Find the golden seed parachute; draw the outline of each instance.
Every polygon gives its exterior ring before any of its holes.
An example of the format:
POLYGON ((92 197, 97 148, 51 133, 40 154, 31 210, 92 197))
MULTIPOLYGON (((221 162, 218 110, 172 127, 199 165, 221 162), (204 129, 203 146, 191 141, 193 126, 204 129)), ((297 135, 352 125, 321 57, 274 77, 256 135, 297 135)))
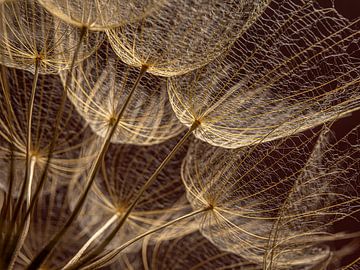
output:
MULTIPOLYGON (((126 65, 117 58, 108 44, 104 44, 100 50, 85 60, 74 69, 68 92, 69 99, 73 102, 74 105, 97 135, 104 137, 122 107, 138 76, 138 72, 137 68, 133 68, 126 65)), ((166 84, 166 79, 146 73, 141 79, 125 111, 111 140, 113 143, 122 143, 142 145, 148 145, 160 143, 169 139, 179 134, 184 128, 178 120, 173 112, 167 95, 166 84)), ((62 71, 61 76, 65 85, 67 75, 67 71, 62 71)))
POLYGON ((262 264, 264 269, 292 269, 292 267, 303 267, 324 262, 330 255, 330 249, 323 243, 344 235, 331 234, 331 225, 337 221, 343 219, 359 210, 359 197, 354 188, 359 184, 359 125, 343 137, 337 138, 326 128, 320 131, 305 133, 288 138, 234 150, 213 147, 200 141, 191 146, 182 168, 182 175, 188 198, 195 210, 211 205, 213 209, 203 214, 200 230, 204 236, 221 249, 235 253, 255 263, 262 264))
POLYGON ((80 28, 84 26, 91 30, 98 31, 120 26, 140 19, 152 12, 165 1, 163 0, 158 1, 150 0, 115 0, 111 1, 101 0, 89 0, 85 1, 79 0, 39 0, 38 2, 54 15, 65 22, 80 28))
POLYGON ((126 269, 132 270, 189 269, 289 270, 338 269, 358 270, 360 195, 359 170, 360 47, 359 16, 350 20, 340 15, 341 5, 356 12, 346 1, 280 0, 159 0, 113 0, 0 0, 0 269, 32 270, 49 269, 63 270, 126 269))
POLYGON ((69 25, 54 17, 34 0, 21 0, 17 1, 5 1, 0 7, 0 63, 4 65, 20 69, 28 70, 35 74, 37 68, 40 74, 45 74, 56 73, 60 70, 66 69, 70 67, 73 56, 76 50, 78 51, 76 62, 79 62, 95 51, 98 45, 103 39, 102 35, 98 33, 87 34, 80 38, 82 32, 75 27, 69 25), (77 45, 80 39, 82 39, 82 44, 78 50, 77 45))
POLYGON ((128 24, 122 27, 106 30, 109 40, 114 50, 120 59, 131 66, 140 67, 144 65, 148 66, 148 72, 158 75, 167 77, 186 73, 208 63, 225 51, 251 24, 262 12, 268 0, 212 1, 203 0, 199 1, 172 1, 165 1, 161 7, 138 22, 128 24))
POLYGON ((235 148, 263 141, 267 141, 290 135, 295 131, 305 130, 350 112, 359 107, 360 66, 359 47, 359 20, 349 21, 332 9, 319 9, 309 1, 301 1, 297 3, 290 1, 276 1, 262 15, 236 42, 231 49, 208 65, 185 75, 170 78, 168 85, 169 97, 174 110, 181 122, 190 127, 196 119, 202 123, 194 133, 200 139, 216 146, 231 148, 235 148))
MULTIPOLYGON (((1 179, 1 185, 8 186, 8 179, 4 176, 9 173, 10 163, 10 156, 14 155, 16 178, 15 176, 16 188, 12 189, 16 193, 20 193, 20 188, 25 172, 23 169, 25 167, 27 152, 27 127, 29 104, 33 79, 34 75, 29 72, 10 68, 2 67, 3 75, 0 79, 1 85, 0 100, 1 112, 0 123, 1 151, 1 163, 3 167, 3 176, 1 179), (13 149, 9 146, 13 143, 13 149)), ((56 116, 62 92, 62 85, 59 77, 52 75, 40 75, 36 86, 38 90, 36 92, 32 117, 31 139, 29 156, 32 157, 34 169, 34 183, 36 183, 46 164, 49 149, 53 134, 56 116)), ((93 139, 84 121, 76 111, 70 100, 65 103, 65 112, 62 116, 59 139, 57 141, 53 150, 53 157, 49 165, 49 171, 50 175, 56 175, 65 183, 70 180, 72 174, 78 171, 82 171, 86 163, 85 156, 82 161, 79 156, 82 145, 88 143, 93 139)))

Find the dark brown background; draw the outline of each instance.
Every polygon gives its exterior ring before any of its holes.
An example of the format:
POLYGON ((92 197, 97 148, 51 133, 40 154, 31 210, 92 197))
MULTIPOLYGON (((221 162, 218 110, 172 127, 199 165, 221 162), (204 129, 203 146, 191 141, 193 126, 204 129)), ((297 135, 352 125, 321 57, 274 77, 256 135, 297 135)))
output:
MULTIPOLYGON (((338 12, 348 19, 353 20, 360 17, 360 0, 335 0, 334 5, 338 12)), ((360 110, 358 110, 350 115, 350 116, 338 121, 334 127, 337 133, 342 133, 346 130, 348 130, 353 127, 360 123, 360 110)), ((360 223, 354 220, 349 218, 335 224, 336 231, 360 231, 360 223)), ((358 248, 356 252, 351 256, 346 257, 342 262, 342 265, 346 265, 348 263, 353 259, 360 256, 360 248, 358 248)), ((349 243, 351 241, 337 241, 334 245, 338 248, 349 243)), ((331 4, 331 0, 320 0, 322 5, 327 5, 331 4)), ((360 213, 356 214, 356 218, 360 220, 360 213)), ((360 238, 357 240, 360 245, 360 238)), ((360 187, 358 187, 359 192, 360 194, 360 187)))

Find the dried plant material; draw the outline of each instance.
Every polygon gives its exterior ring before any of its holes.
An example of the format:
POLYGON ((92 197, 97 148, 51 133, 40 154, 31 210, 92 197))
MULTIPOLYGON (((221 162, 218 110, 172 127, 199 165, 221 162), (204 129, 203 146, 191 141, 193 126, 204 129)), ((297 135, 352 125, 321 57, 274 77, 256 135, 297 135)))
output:
POLYGON ((352 21, 345 19, 334 10, 342 0, 207 0, 113 0, 0 0, 0 269, 18 270, 171 269, 235 269, 312 270, 359 269, 358 249, 360 236, 359 127, 349 131, 348 125, 359 126, 360 91, 360 17, 352 21), (318 125, 334 119, 339 121, 325 127, 318 125), (186 150, 194 132, 197 139, 186 150))
MULTIPOLYGON (((99 135, 104 137, 116 118, 120 110, 126 101, 138 77, 139 69, 130 67, 121 62, 106 43, 98 51, 75 68, 73 74, 67 94, 79 112, 89 124, 93 131, 99 135)), ((184 126, 180 123, 171 108, 166 89, 166 79, 145 73, 137 86, 130 101, 127 105, 124 113, 111 140, 113 143, 125 143, 143 145, 148 145, 160 143, 169 139, 177 135, 184 130, 184 126)), ((65 84, 67 72, 65 70, 61 75, 65 84)))
MULTIPOLYGON (((51 190, 51 192, 40 196, 38 204, 31 217, 32 222, 28 234, 18 258, 15 263, 15 269, 24 269, 35 256, 53 235, 65 222, 70 211, 66 196, 67 191, 60 182, 58 184, 55 178, 47 189, 51 190)), ((75 225, 73 225, 56 248, 50 257, 43 264, 42 269, 59 269, 64 265, 66 261, 74 255, 77 250, 86 239, 86 238, 80 228, 75 225)))
POLYGON ((263 269, 289 269, 317 264, 328 259, 331 250, 322 242, 344 237, 344 234, 331 234, 331 226, 334 222, 344 218, 360 210, 360 199, 355 187, 359 185, 359 153, 359 126, 337 141, 326 128, 319 136, 315 133, 302 134, 285 139, 234 150, 213 147, 200 141, 191 146, 183 165, 182 174, 188 197, 194 209, 201 209, 210 205, 214 210, 205 212, 202 218, 201 233, 222 250, 233 252, 251 261, 263 264, 263 269))
MULTIPOLYGON (((85 231, 91 236, 90 241, 95 244, 105 237, 119 222, 122 216, 128 208, 142 187, 170 150, 176 143, 176 138, 160 145, 152 146, 141 146, 112 144, 106 154, 100 171, 88 196, 79 219, 85 231), (91 238, 96 235, 96 238, 91 238)), ((185 155, 184 147, 158 176, 156 181, 149 187, 127 219, 124 225, 106 248, 111 249, 117 247, 136 236, 179 216, 189 209, 189 203, 181 200, 184 194, 184 189, 181 182, 180 171, 182 159, 185 155)), ((81 181, 76 181, 69 195, 73 209, 76 203, 76 199, 85 187, 81 181)), ((189 229, 182 232, 178 230, 167 233, 168 239, 189 231, 189 229)), ((126 252, 136 251, 140 248, 141 242, 128 248, 126 252)))
POLYGON ((182 123, 189 126, 196 120, 202 123, 195 132, 195 136, 213 145, 229 148, 235 148, 263 141, 267 141, 286 136, 296 131, 304 130, 356 109, 360 106, 360 73, 359 20, 351 22, 341 16, 333 8, 322 9, 314 7, 312 1, 274 1, 262 15, 237 41, 229 51, 208 65, 184 76, 170 78, 168 87, 170 100, 176 114, 182 123))
POLYGON ((190 269, 207 270, 223 269, 244 270, 260 270, 262 266, 257 266, 234 254, 220 250, 205 238, 198 232, 196 232, 174 240, 157 242, 155 246, 150 248, 152 252, 147 256, 149 260, 150 269, 155 270, 165 270, 169 269, 176 270, 190 269))
POLYGON ((172 0, 166 2, 157 10, 138 22, 107 31, 111 43, 118 56, 126 63, 132 66, 139 67, 144 65, 149 66, 148 71, 154 74, 164 76, 171 76, 188 72, 208 63, 227 49, 235 40, 238 35, 246 30, 253 21, 260 15, 268 0, 239 0, 223 1, 219 0, 181 1, 172 0))
MULTIPOLYGON (((10 160, 11 152, 10 143, 14 145, 13 154, 15 161, 14 167, 15 171, 14 184, 13 192, 18 193, 20 192, 25 173, 25 166, 27 154, 27 144, 26 145, 27 133, 28 113, 33 77, 31 73, 24 71, 2 67, 3 75, 0 79, 0 104, 1 108, 0 121, 0 162, 3 172, 4 177, 1 178, 1 183, 7 190, 8 184, 8 175, 10 167, 10 160)), ((45 76, 41 75, 38 80, 36 86, 39 91, 36 92, 32 115, 31 138, 30 152, 28 154, 30 156, 34 187, 46 164, 50 145, 53 135, 56 116, 62 93, 62 85, 58 76, 49 75, 45 76)), ((85 157, 82 159, 78 159, 82 143, 86 144, 93 138, 80 116, 68 100, 65 105, 65 111, 61 119, 60 134, 52 154, 52 159, 49 165, 49 171, 50 175, 56 175, 61 178, 65 183, 76 171, 82 171, 86 166, 87 161, 85 157)))
POLYGON ((160 5, 164 0, 157 1, 153 0, 111 0, 113 1, 103 0, 38 0, 45 8, 55 16, 68 23, 80 28, 84 26, 92 30, 104 30, 109 28, 116 27, 138 20, 150 13, 160 5))
POLYGON ((7 1, 0 6, 0 63, 7 66, 28 70, 35 74, 35 67, 37 60, 39 63, 39 72, 43 74, 55 73, 63 69, 69 68, 80 39, 80 37, 83 41, 77 54, 77 61, 81 61, 94 51, 98 43, 102 41, 102 36, 98 34, 86 35, 81 38, 81 31, 74 27, 66 24, 55 18, 43 8, 34 0, 20 0, 18 1, 7 1))

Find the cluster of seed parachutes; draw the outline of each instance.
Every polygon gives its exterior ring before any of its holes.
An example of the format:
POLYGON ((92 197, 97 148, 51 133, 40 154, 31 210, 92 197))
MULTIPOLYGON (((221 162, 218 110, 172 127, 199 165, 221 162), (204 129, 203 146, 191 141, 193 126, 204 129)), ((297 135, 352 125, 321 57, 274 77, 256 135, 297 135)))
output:
MULTIPOLYGON (((339 267, 342 258, 356 253, 357 244, 335 249, 331 243, 339 240, 359 238, 360 232, 336 231, 333 225, 348 219, 360 226, 355 218, 360 209, 360 124, 334 129, 360 107, 360 19, 349 20, 340 15, 333 6, 323 7, 311 0, 180 0, 130 0, 1 0, 0 5, 0 210, 0 269, 7 269, 287 269, 331 269, 339 267)), ((344 269, 358 269, 360 259, 355 258, 344 269)))

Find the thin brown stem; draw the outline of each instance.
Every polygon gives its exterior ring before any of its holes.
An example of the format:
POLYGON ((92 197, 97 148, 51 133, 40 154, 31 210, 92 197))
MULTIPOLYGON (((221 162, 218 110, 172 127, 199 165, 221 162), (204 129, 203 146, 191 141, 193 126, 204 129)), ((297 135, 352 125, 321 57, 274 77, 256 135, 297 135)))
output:
POLYGON ((71 268, 68 269, 77 269, 88 261, 95 257, 102 252, 102 251, 108 244, 122 227, 130 214, 136 205, 143 194, 152 183, 154 182, 158 175, 167 164, 173 157, 193 132, 200 124, 200 123, 197 119, 185 134, 170 152, 160 165, 146 182, 142 187, 137 195, 129 207, 120 220, 119 223, 103 241, 96 249, 81 260, 71 268))
MULTIPOLYGON (((30 216, 27 216, 25 227, 23 231, 19 240, 17 241, 15 250, 13 253, 11 260, 10 259, 9 269, 13 269, 14 264, 17 257, 18 256, 22 246, 23 245, 29 230, 31 219, 30 221, 30 216)), ((30 206, 31 196, 32 184, 34 175, 34 171, 36 163, 36 159, 35 157, 31 157, 30 164, 29 176, 29 180, 27 185, 26 204, 27 210, 30 206)))
MULTIPOLYGON (((31 131, 32 127, 33 111, 35 100, 37 84, 38 79, 39 75, 40 59, 35 59, 35 67, 34 76, 32 84, 32 88, 29 102, 28 107, 27 118, 28 116, 26 135, 27 133, 26 142, 26 155, 25 176, 24 181, 22 184, 21 191, 17 202, 15 207, 14 214, 12 218, 12 224, 15 224, 23 204, 24 196, 27 202, 26 209, 28 209, 30 205, 30 198, 28 198, 29 194, 27 192, 28 186, 32 184, 33 173, 31 172, 34 168, 31 156, 31 131)), ((20 228, 20 230, 10 239, 6 253, 6 259, 8 262, 8 268, 11 269, 26 237, 27 233, 27 229, 20 228), (20 234, 20 238, 16 237, 20 234)), ((29 227, 30 221, 28 220, 28 216, 23 218, 27 228, 29 227)))
POLYGON ((78 261, 78 260, 81 256, 92 243, 107 230, 107 228, 111 226, 119 217, 117 214, 115 214, 102 226, 95 232, 92 236, 80 249, 73 257, 62 269, 63 270, 67 269, 69 267, 73 264, 78 261))
POLYGON ((200 209, 187 214, 168 222, 164 224, 139 235, 136 237, 128 241, 119 247, 113 250, 108 252, 103 256, 99 259, 97 259, 92 263, 80 269, 85 270, 95 269, 98 267, 104 266, 104 264, 109 262, 112 260, 125 249, 134 243, 144 238, 145 237, 154 233, 170 226, 179 222, 187 219, 197 215, 203 213, 212 209, 212 207, 208 207, 206 208, 200 209))
POLYGON ((44 261, 51 253, 56 245, 69 228, 80 212, 93 183, 102 159, 106 152, 109 146, 111 139, 115 132, 117 128, 118 124, 124 113, 126 108, 130 101, 141 79, 145 73, 148 67, 147 66, 143 66, 140 71, 137 79, 133 86, 120 111, 118 114, 114 123, 112 123, 111 127, 106 136, 95 160, 95 161, 90 169, 90 171, 86 180, 86 186, 69 218, 59 231, 38 254, 27 268, 29 270, 34 270, 39 268, 44 261))
POLYGON ((32 145, 31 139, 32 119, 34 104, 35 103, 36 89, 39 73, 40 59, 36 59, 35 62, 35 67, 34 78, 33 78, 31 94, 27 113, 28 117, 26 135, 27 133, 26 140, 26 151, 25 176, 24 181, 22 184, 22 186, 18 201, 14 212, 13 221, 15 221, 20 211, 20 209, 23 203, 23 199, 25 195, 26 198, 26 187, 28 186, 29 178, 29 174, 31 158, 31 143, 32 145))

